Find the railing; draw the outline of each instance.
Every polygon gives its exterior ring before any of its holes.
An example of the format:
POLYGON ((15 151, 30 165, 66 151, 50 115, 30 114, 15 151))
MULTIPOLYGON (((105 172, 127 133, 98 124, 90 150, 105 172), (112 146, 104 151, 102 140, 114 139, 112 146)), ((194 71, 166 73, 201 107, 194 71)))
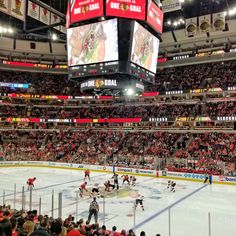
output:
MULTIPOLYGON (((151 211, 146 220, 140 222, 140 212, 136 212, 135 205, 135 201, 130 203, 130 207, 134 209, 131 215, 130 222, 133 222, 133 229, 137 234, 142 230, 146 231, 148 235, 155 235, 157 232, 162 235, 171 236, 183 236, 187 235, 198 236, 210 236, 233 235, 236 225, 236 213, 222 211, 222 209, 216 209, 213 211, 206 210, 193 199, 187 199, 192 193, 174 203, 151 215, 151 211), (185 206, 181 203, 185 199, 185 206), (152 229, 152 234, 148 233, 152 229), (153 223, 148 224, 149 221, 153 223)), ((21 210, 37 210, 39 215, 48 215, 54 217, 62 217, 64 218, 68 216, 63 211, 64 207, 68 207, 68 202, 63 202, 66 196, 64 192, 53 189, 25 189, 25 186, 19 187, 15 184, 10 188, 3 191, 0 197, 0 205, 11 204, 14 209, 21 210)), ((80 203, 81 199, 77 190, 72 197, 69 202, 71 212, 74 212, 75 221, 77 222, 81 217, 85 217, 85 215, 81 215, 80 203)), ((100 208, 99 223, 106 224, 106 212, 107 207, 106 198, 104 197, 99 199, 100 208)), ((200 189, 205 188, 206 185, 199 188, 200 189)), ((210 198, 205 201, 209 202, 210 198)))

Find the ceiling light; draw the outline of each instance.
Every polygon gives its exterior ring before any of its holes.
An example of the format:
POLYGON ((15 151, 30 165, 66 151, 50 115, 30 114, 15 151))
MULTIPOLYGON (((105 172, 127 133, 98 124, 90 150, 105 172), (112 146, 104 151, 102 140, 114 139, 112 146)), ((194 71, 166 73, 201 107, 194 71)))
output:
POLYGON ((168 25, 171 25, 171 21, 169 19, 167 22, 168 25))
POLYGON ((7 31, 8 29, 8 33, 13 34, 14 32, 12 28, 8 28, 7 31))
POLYGON ((3 33, 7 33, 8 29, 7 31, 7 28, 3 28, 3 33))
POLYGON ((134 90, 132 88, 128 88, 126 92, 127 96, 132 96, 134 94, 134 90))
POLYGON ((177 24, 179 23, 175 21, 173 24, 175 26, 179 25, 177 24))
POLYGON ((52 34, 52 40, 54 41, 58 39, 57 35, 56 34, 52 34))
POLYGON ((229 10, 228 14, 231 16, 235 14, 236 12, 236 8, 229 10))

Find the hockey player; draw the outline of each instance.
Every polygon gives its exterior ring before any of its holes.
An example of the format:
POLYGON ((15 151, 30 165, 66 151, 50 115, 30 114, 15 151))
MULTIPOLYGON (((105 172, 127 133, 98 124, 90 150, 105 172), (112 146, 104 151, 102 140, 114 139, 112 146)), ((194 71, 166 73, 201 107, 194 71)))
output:
POLYGON ((136 177, 134 176, 130 176, 130 181, 132 184, 132 186, 135 186, 136 182, 136 177))
POLYGON ((114 185, 115 185, 117 192, 119 189, 118 176, 119 175, 114 172, 113 177, 112 177, 114 180, 114 185))
POLYGON ((34 182, 36 179, 36 177, 32 177, 34 178, 29 178, 27 181, 28 189, 29 191, 32 187, 33 190, 34 186, 34 182))
POLYGON ((129 176, 127 175, 123 175, 120 177, 123 177, 123 185, 126 181, 129 185, 130 183, 129 176))
POLYGON ((88 191, 86 188, 87 182, 84 182, 84 183, 80 185, 79 189, 80 193, 80 197, 83 197, 84 189, 87 193, 88 191))
POLYGON ((110 188, 111 186, 113 190, 115 187, 115 185, 111 184, 109 180, 108 180, 104 183, 105 187, 105 191, 110 192, 110 188))
POLYGON ((168 179, 167 188, 168 190, 171 186, 171 182, 173 181, 169 180, 168 179))
POLYGON ((174 181, 171 181, 171 191, 174 192, 175 192, 175 188, 176 184, 174 181))
POLYGON ((138 196, 135 201, 135 210, 137 207, 139 203, 141 207, 144 212, 143 199, 144 201, 144 196, 141 196, 139 193, 138 196))
POLYGON ((90 172, 88 168, 86 171, 85 169, 84 176, 84 180, 85 182, 86 178, 88 178, 90 182, 90 172))
POLYGON ((91 196, 96 195, 100 195, 99 186, 98 182, 97 184, 96 182, 93 187, 91 192, 91 196))

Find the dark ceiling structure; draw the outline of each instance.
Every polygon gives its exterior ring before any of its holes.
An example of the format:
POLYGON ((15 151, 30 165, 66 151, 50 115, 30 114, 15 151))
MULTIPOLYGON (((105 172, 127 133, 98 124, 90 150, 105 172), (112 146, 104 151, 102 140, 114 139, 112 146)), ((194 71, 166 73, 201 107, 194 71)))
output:
MULTIPOLYGON (((166 23, 169 21, 173 21, 180 18, 184 19, 198 16, 208 14, 225 11, 229 11, 231 8, 236 7, 236 0, 185 0, 182 5, 182 9, 174 12, 165 13, 164 18, 164 31, 173 31, 177 29, 184 28, 184 24, 174 27, 166 23)), ((17 30, 17 34, 13 36, 15 37, 28 39, 35 40, 49 40, 52 33, 57 33, 59 37, 59 40, 65 41, 66 37, 63 33, 59 32, 52 27, 46 26, 42 23, 27 16, 26 23, 25 23, 7 15, 1 13, 0 20, 0 24, 10 26, 17 30)), ((58 12, 65 17, 67 5, 67 0, 31 0, 37 2, 41 2, 53 8, 58 12)), ((232 18, 236 18, 233 15, 232 18)), ((63 24, 66 22, 64 20, 63 24)))

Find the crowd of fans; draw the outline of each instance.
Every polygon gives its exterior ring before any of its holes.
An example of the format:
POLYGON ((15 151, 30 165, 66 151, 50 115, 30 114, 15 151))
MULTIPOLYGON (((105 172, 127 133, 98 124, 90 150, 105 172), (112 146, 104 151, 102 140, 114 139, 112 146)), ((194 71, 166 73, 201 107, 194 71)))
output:
POLYGON ((207 113, 211 116, 235 116, 236 114, 236 101, 224 101, 226 102, 212 103, 207 103, 207 113))
MULTIPOLYGON (((157 71, 156 81, 156 85, 149 88, 148 89, 152 91, 185 90, 198 89, 211 88, 215 88, 219 87, 223 89, 227 89, 227 87, 236 85, 236 74, 235 76, 236 61, 231 61, 227 62, 215 63, 207 64, 203 64, 180 67, 162 69, 157 71)), ((42 73, 13 72, 1 71, 0 82, 21 83, 30 83, 30 88, 28 91, 23 89, 17 89, 14 91, 21 93, 43 94, 54 95, 79 95, 80 91, 79 83, 77 83, 68 80, 67 75, 50 74, 42 73)), ((0 92, 13 92, 12 88, 0 87, 0 92)))
POLYGON ((236 175, 235 167, 236 159, 236 134, 230 133, 218 133, 189 134, 161 132, 152 132, 96 131, 52 131, 48 132, 42 131, 22 131, 2 131, 0 138, 1 143, 0 148, 0 158, 3 160, 17 160, 25 161, 29 160, 36 161, 57 161, 75 163, 81 163, 103 165, 113 165, 138 168, 151 169, 157 168, 156 157, 161 160, 165 160, 165 165, 160 167, 161 169, 166 168, 173 171, 185 171, 199 173, 204 173, 207 171, 218 175, 227 173, 227 175, 236 175))
POLYGON ((68 80, 68 75, 52 74, 41 73, 23 72, 15 72, 1 71, 0 78, 0 82, 11 83, 22 83, 29 84, 30 86, 28 90, 27 89, 17 88, 14 89, 9 87, 0 87, 0 92, 3 93, 10 93, 14 92, 21 93, 40 94, 51 95, 71 95, 73 94, 78 95, 79 91, 79 84, 73 82, 68 80))
POLYGON ((234 72, 236 68, 236 61, 231 61, 229 62, 216 63, 195 65, 180 67, 175 67, 161 70, 157 71, 156 87, 152 89, 159 91, 176 90, 206 89, 204 88, 217 88, 219 87, 226 91, 228 86, 236 86, 236 76, 234 72))
MULTIPOLYGON (((108 230, 105 225, 100 226, 99 223, 91 224, 87 221, 86 222, 82 219, 76 222, 73 216, 69 215, 66 219, 49 217, 48 215, 38 215, 37 210, 27 211, 11 209, 10 205, 6 206, 0 206, 0 235, 3 236, 135 236, 135 232, 131 229, 127 231, 123 229, 119 232, 116 226, 113 226, 112 229, 108 230)), ((140 234, 140 236, 145 236, 145 232, 143 230, 140 234)), ((160 234, 155 235, 160 236, 160 234)))
POLYGON ((174 104, 158 104, 156 105, 150 104, 144 106, 126 105, 102 107, 97 106, 95 107, 66 107, 68 108, 62 107, 51 106, 45 107, 21 106, 17 106, 8 105, 0 106, 0 117, 28 117, 53 118, 60 118, 64 119, 69 118, 123 118, 140 117, 147 120, 152 117, 173 117, 171 118, 180 117, 186 117, 193 116, 197 115, 197 109, 193 109, 195 105, 191 104, 180 104, 182 105, 174 104))
POLYGON ((174 153, 174 145, 180 134, 175 134, 156 132, 145 133, 141 132, 132 133, 126 132, 115 132, 109 131, 105 132, 93 131, 81 132, 63 131, 59 132, 27 131, 2 131, 1 136, 0 157, 5 160, 21 160, 50 161, 57 161, 78 163, 99 164, 113 164, 114 161, 117 166, 133 166, 143 168, 154 168, 154 156, 157 155, 163 158, 168 158, 174 153))
POLYGON ((212 102, 206 103, 206 109, 199 108, 199 104, 178 104, 172 103, 168 104, 164 103, 157 103, 159 104, 152 103, 144 105, 127 104, 111 105, 106 106, 97 104, 97 106, 70 105, 66 106, 60 105, 40 105, 29 103, 31 104, 22 104, 20 105, 16 103, 10 104, 3 104, 0 107, 0 117, 23 117, 21 118, 33 117, 53 119, 57 118, 61 119, 80 118, 124 118, 139 117, 144 120, 148 120, 150 118, 156 118, 167 117, 171 118, 182 117, 210 116, 210 117, 221 116, 236 116, 236 101, 221 101, 219 102, 212 102))

